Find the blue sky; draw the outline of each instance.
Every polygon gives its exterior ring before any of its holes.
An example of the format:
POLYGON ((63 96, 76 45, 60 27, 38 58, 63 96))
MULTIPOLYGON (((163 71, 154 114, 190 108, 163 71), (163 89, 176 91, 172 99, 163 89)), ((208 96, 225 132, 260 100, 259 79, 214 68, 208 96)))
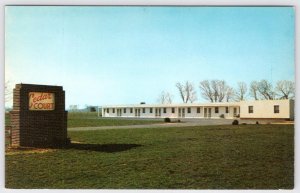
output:
POLYGON ((5 78, 13 84, 20 83, 62 85, 66 93, 66 106, 76 104, 82 106, 87 105, 134 104, 143 101, 147 103, 155 103, 160 91, 169 91, 174 97, 174 102, 181 102, 175 86, 176 82, 190 81, 194 83, 197 89, 198 102, 203 102, 198 85, 201 80, 222 79, 235 88, 238 81, 249 83, 253 80, 267 79, 274 84, 279 80, 294 80, 295 76, 294 67, 294 8, 288 7, 127 7, 51 6, 7 6, 5 10, 5 78))

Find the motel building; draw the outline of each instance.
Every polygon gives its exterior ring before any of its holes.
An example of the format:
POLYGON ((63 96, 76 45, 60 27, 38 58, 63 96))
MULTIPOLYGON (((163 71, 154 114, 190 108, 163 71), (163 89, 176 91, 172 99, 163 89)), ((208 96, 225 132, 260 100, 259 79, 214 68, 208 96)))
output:
POLYGON ((294 120, 294 100, 286 99, 284 100, 267 100, 247 101, 233 102, 211 103, 206 103, 162 104, 158 104, 150 105, 146 104, 130 105, 120 105, 102 106, 102 117, 113 117, 136 118, 187 118, 218 119, 222 118, 231 119, 237 118, 244 119, 275 119, 294 120))

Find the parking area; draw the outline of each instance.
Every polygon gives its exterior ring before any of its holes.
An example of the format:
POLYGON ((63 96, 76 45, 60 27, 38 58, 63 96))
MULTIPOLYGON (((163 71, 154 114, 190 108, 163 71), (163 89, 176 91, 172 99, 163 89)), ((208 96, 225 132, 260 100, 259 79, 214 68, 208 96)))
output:
MULTIPOLYGON (((171 123, 164 123, 166 122, 152 124, 136 125, 113 126, 90 127, 84 127, 68 128, 68 130, 72 131, 91 130, 95 130, 114 129, 118 129, 139 128, 153 128, 182 127, 196 126, 215 125, 231 125, 234 119, 198 119, 186 118, 182 118, 180 119, 173 119, 172 118, 171 123)), ((257 121, 259 125, 260 124, 273 124, 286 123, 290 123, 292 122, 287 122, 280 120, 270 120, 266 119, 262 120, 243 120, 237 119, 239 122, 239 124, 256 124, 257 121)), ((138 119, 136 118, 114 118, 117 119, 123 119, 121 120, 128 119, 138 119)), ((150 120, 158 120, 156 119, 147 119, 150 120)))

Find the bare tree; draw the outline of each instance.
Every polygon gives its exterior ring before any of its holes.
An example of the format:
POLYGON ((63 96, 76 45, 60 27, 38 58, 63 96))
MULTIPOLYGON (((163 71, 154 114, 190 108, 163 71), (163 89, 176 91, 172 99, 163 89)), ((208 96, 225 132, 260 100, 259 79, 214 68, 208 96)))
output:
POLYGON ((184 103, 186 103, 187 99, 187 95, 185 89, 184 90, 184 85, 180 83, 176 83, 176 87, 178 88, 180 95, 181 98, 184 103))
POLYGON ((187 95, 187 103, 188 101, 192 103, 196 101, 197 99, 196 91, 194 85, 191 83, 187 81, 186 80, 185 88, 187 95))
POLYGON ((166 94, 165 100, 167 104, 172 104, 173 99, 173 95, 171 95, 168 91, 166 94))
POLYGON ((204 98, 211 101, 212 102, 220 102, 224 101, 224 98, 227 101, 231 100, 232 97, 234 92, 232 88, 228 86, 224 80, 215 80, 207 81, 209 80, 205 80, 200 82, 200 90, 202 91, 201 93, 204 98))
POLYGON ((277 93, 280 97, 281 99, 285 99, 294 98, 295 94, 295 85, 293 81, 283 80, 277 82, 276 86, 275 90, 276 88, 277 93))
POLYGON ((69 105, 69 110, 70 112, 74 112, 78 111, 78 105, 69 105))
POLYGON ((259 96, 258 87, 259 83, 256 81, 252 81, 250 85, 250 91, 249 89, 250 95, 250 96, 254 98, 255 100, 259 100, 259 96))
POLYGON ((211 83, 214 95, 214 102, 222 102, 224 99, 226 95, 228 87, 225 81, 223 80, 212 80, 211 83))
POLYGON ((272 84, 266 80, 260 80, 262 81, 258 82, 258 92, 262 95, 264 99, 271 100, 273 100, 275 97, 275 92, 273 90, 272 84))
POLYGON ((12 88, 10 87, 10 83, 11 82, 7 81, 5 83, 5 102, 9 102, 12 98, 12 88))
POLYGON ((225 98, 226 102, 231 102, 229 101, 233 100, 234 96, 235 96, 235 92, 233 88, 228 86, 226 93, 226 94, 225 98))
POLYGON ((235 93, 236 99, 237 101, 241 101, 245 100, 245 96, 247 92, 247 84, 244 82, 238 82, 238 87, 235 93))
POLYGON ((210 100, 210 102, 214 102, 214 93, 212 89, 209 81, 207 80, 203 80, 205 81, 201 81, 199 86, 200 88, 202 97, 207 100, 210 100))
POLYGON ((184 103, 192 102, 190 103, 192 103, 197 100, 196 92, 194 87, 193 84, 187 81, 186 80, 185 84, 180 83, 176 83, 176 87, 178 88, 180 95, 181 98, 184 103))
POLYGON ((170 93, 163 91, 162 91, 157 100, 159 102, 157 103, 166 104, 170 104, 172 103, 172 99, 173 97, 170 93))

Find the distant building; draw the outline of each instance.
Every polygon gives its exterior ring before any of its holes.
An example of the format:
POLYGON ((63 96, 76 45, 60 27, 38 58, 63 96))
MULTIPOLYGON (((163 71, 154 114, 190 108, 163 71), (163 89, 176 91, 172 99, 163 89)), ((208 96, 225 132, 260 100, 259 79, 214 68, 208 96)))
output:
POLYGON ((97 110, 97 106, 88 106, 87 108, 86 106, 86 111, 89 112, 96 112, 97 110))
POLYGON ((102 106, 102 117, 122 117, 159 118, 167 118, 165 117, 174 118, 222 118, 231 119, 235 118, 248 119, 294 119, 294 100, 284 99, 286 100, 266 100, 248 101, 234 102, 212 103, 205 103, 163 104, 147 105, 149 104, 127 105, 120 105, 102 106))

